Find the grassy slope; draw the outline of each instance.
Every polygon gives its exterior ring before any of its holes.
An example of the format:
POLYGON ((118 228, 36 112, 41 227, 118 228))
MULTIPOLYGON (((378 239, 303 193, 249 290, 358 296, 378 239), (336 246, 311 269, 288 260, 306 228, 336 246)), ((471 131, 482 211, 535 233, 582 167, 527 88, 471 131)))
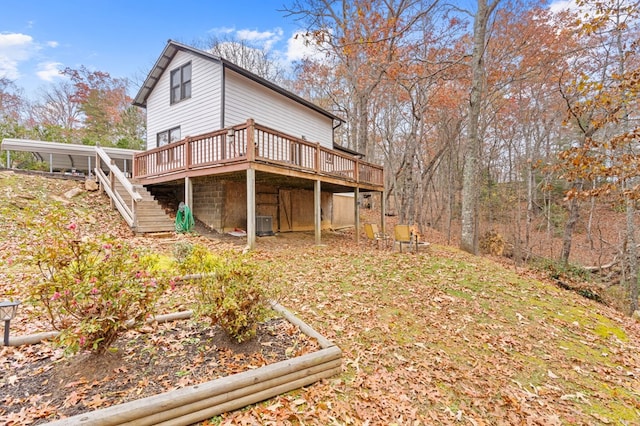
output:
POLYGON ((311 389, 298 396, 309 400, 310 413, 300 414, 304 422, 326 415, 320 407, 325 407, 343 423, 350 418, 377 423, 404 422, 417 419, 425 423, 447 423, 465 419, 469 424, 608 424, 640 424, 640 357, 637 344, 640 331, 638 324, 609 309, 545 283, 524 277, 489 260, 470 256, 448 247, 432 247, 428 254, 412 255, 339 247, 321 247, 294 253, 269 254, 281 282, 288 283, 290 290, 283 303, 343 348, 346 358, 344 374, 320 391, 311 389))
MULTIPOLYGON (((638 346, 640 331, 638 324, 612 310, 499 265, 487 259, 470 256, 448 247, 436 246, 419 255, 384 252, 353 243, 350 239, 328 234, 323 247, 308 245, 264 244, 255 255, 272 268, 274 284, 284 289, 280 301, 345 351, 344 374, 307 388, 218 418, 216 422, 335 424, 538 424, 640 424, 640 354, 638 346)), ((52 192, 62 193, 69 185, 38 178, 0 178, 0 212, 5 225, 2 229, 0 269, 8 280, 19 267, 10 251, 12 244, 29 233, 19 227, 19 205, 50 197, 52 192), (26 199, 16 196, 21 191, 32 191, 26 199)), ((115 233, 122 223, 109 212, 100 211, 95 225, 115 233)), ((96 198, 82 194, 71 206, 79 211, 90 211, 83 203, 96 198)), ((0 299, 18 286, 9 284, 0 299)))

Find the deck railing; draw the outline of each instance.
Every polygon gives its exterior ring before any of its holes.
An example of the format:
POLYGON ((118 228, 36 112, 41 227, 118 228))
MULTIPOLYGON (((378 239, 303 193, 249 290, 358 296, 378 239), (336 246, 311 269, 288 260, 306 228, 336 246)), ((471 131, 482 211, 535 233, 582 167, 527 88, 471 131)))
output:
POLYGON ((336 177, 356 182, 383 186, 383 170, 381 166, 365 162, 347 154, 326 148, 317 143, 312 143, 303 139, 288 135, 258 124, 249 119, 247 123, 194 137, 188 137, 178 142, 136 154, 134 158, 134 178, 147 178, 154 177, 238 162, 255 161, 313 173, 336 177))

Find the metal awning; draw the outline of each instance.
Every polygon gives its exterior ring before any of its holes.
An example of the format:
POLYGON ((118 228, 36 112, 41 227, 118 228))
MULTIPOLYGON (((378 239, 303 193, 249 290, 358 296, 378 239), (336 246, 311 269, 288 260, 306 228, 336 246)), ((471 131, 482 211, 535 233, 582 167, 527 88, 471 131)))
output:
MULTIPOLYGON (((93 146, 70 144, 24 139, 20 139, 4 138, 0 146, 0 149, 9 152, 31 152, 37 160, 48 164, 51 171, 83 172, 87 173, 95 167, 95 151, 93 146)), ((103 148, 104 150, 123 172, 128 173, 132 168, 133 155, 142 151, 117 148, 103 148)), ((10 158, 8 154, 6 167, 11 169, 10 158)))

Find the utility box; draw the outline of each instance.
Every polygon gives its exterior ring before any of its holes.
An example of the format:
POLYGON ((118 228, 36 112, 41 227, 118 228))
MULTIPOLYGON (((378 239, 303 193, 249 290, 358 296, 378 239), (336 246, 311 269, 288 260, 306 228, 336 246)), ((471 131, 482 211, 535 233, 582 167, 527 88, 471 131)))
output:
POLYGON ((256 216, 256 236, 274 236, 273 227, 273 221, 272 216, 256 216))

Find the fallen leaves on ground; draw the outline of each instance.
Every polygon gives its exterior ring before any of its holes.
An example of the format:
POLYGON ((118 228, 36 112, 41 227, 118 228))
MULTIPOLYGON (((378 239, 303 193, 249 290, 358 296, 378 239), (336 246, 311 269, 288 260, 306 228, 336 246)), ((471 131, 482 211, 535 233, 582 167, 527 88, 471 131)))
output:
POLYGON ((3 347, 0 351, 0 371, 13 373, 6 379, 0 374, 0 419, 9 425, 36 424, 93 410, 220 378, 288 359, 319 349, 317 344, 284 319, 275 318, 260 325, 255 339, 242 344, 235 343, 220 330, 192 320, 177 321, 158 325, 152 332, 142 333, 131 331, 116 341, 116 352, 108 352, 103 355, 81 354, 67 359, 47 341, 37 345, 18 347, 3 347))
MULTIPOLYGON (((279 302, 344 350, 343 374, 249 407, 219 416, 202 424, 379 425, 460 424, 481 425, 640 424, 640 328, 638 323, 614 310, 540 281, 525 269, 515 271, 488 259, 470 256, 447 246, 433 245, 418 254, 378 250, 362 242, 356 245, 352 231, 323 233, 323 246, 315 246, 312 233, 285 234, 258 240, 257 258, 269 265, 275 285, 282 289, 279 302)), ((44 396, 31 395, 31 406, 47 411, 46 405, 38 405, 44 396)), ((143 238, 162 249, 171 248, 171 241, 157 242, 143 238)), ((213 239, 208 242, 213 249, 230 241, 213 239)), ((15 414, 30 419, 26 409, 15 414)), ((142 389, 149 385, 145 382, 135 385, 142 389)), ((152 380, 165 380, 161 373, 152 380)), ((112 402, 118 397, 103 395, 112 402)))

